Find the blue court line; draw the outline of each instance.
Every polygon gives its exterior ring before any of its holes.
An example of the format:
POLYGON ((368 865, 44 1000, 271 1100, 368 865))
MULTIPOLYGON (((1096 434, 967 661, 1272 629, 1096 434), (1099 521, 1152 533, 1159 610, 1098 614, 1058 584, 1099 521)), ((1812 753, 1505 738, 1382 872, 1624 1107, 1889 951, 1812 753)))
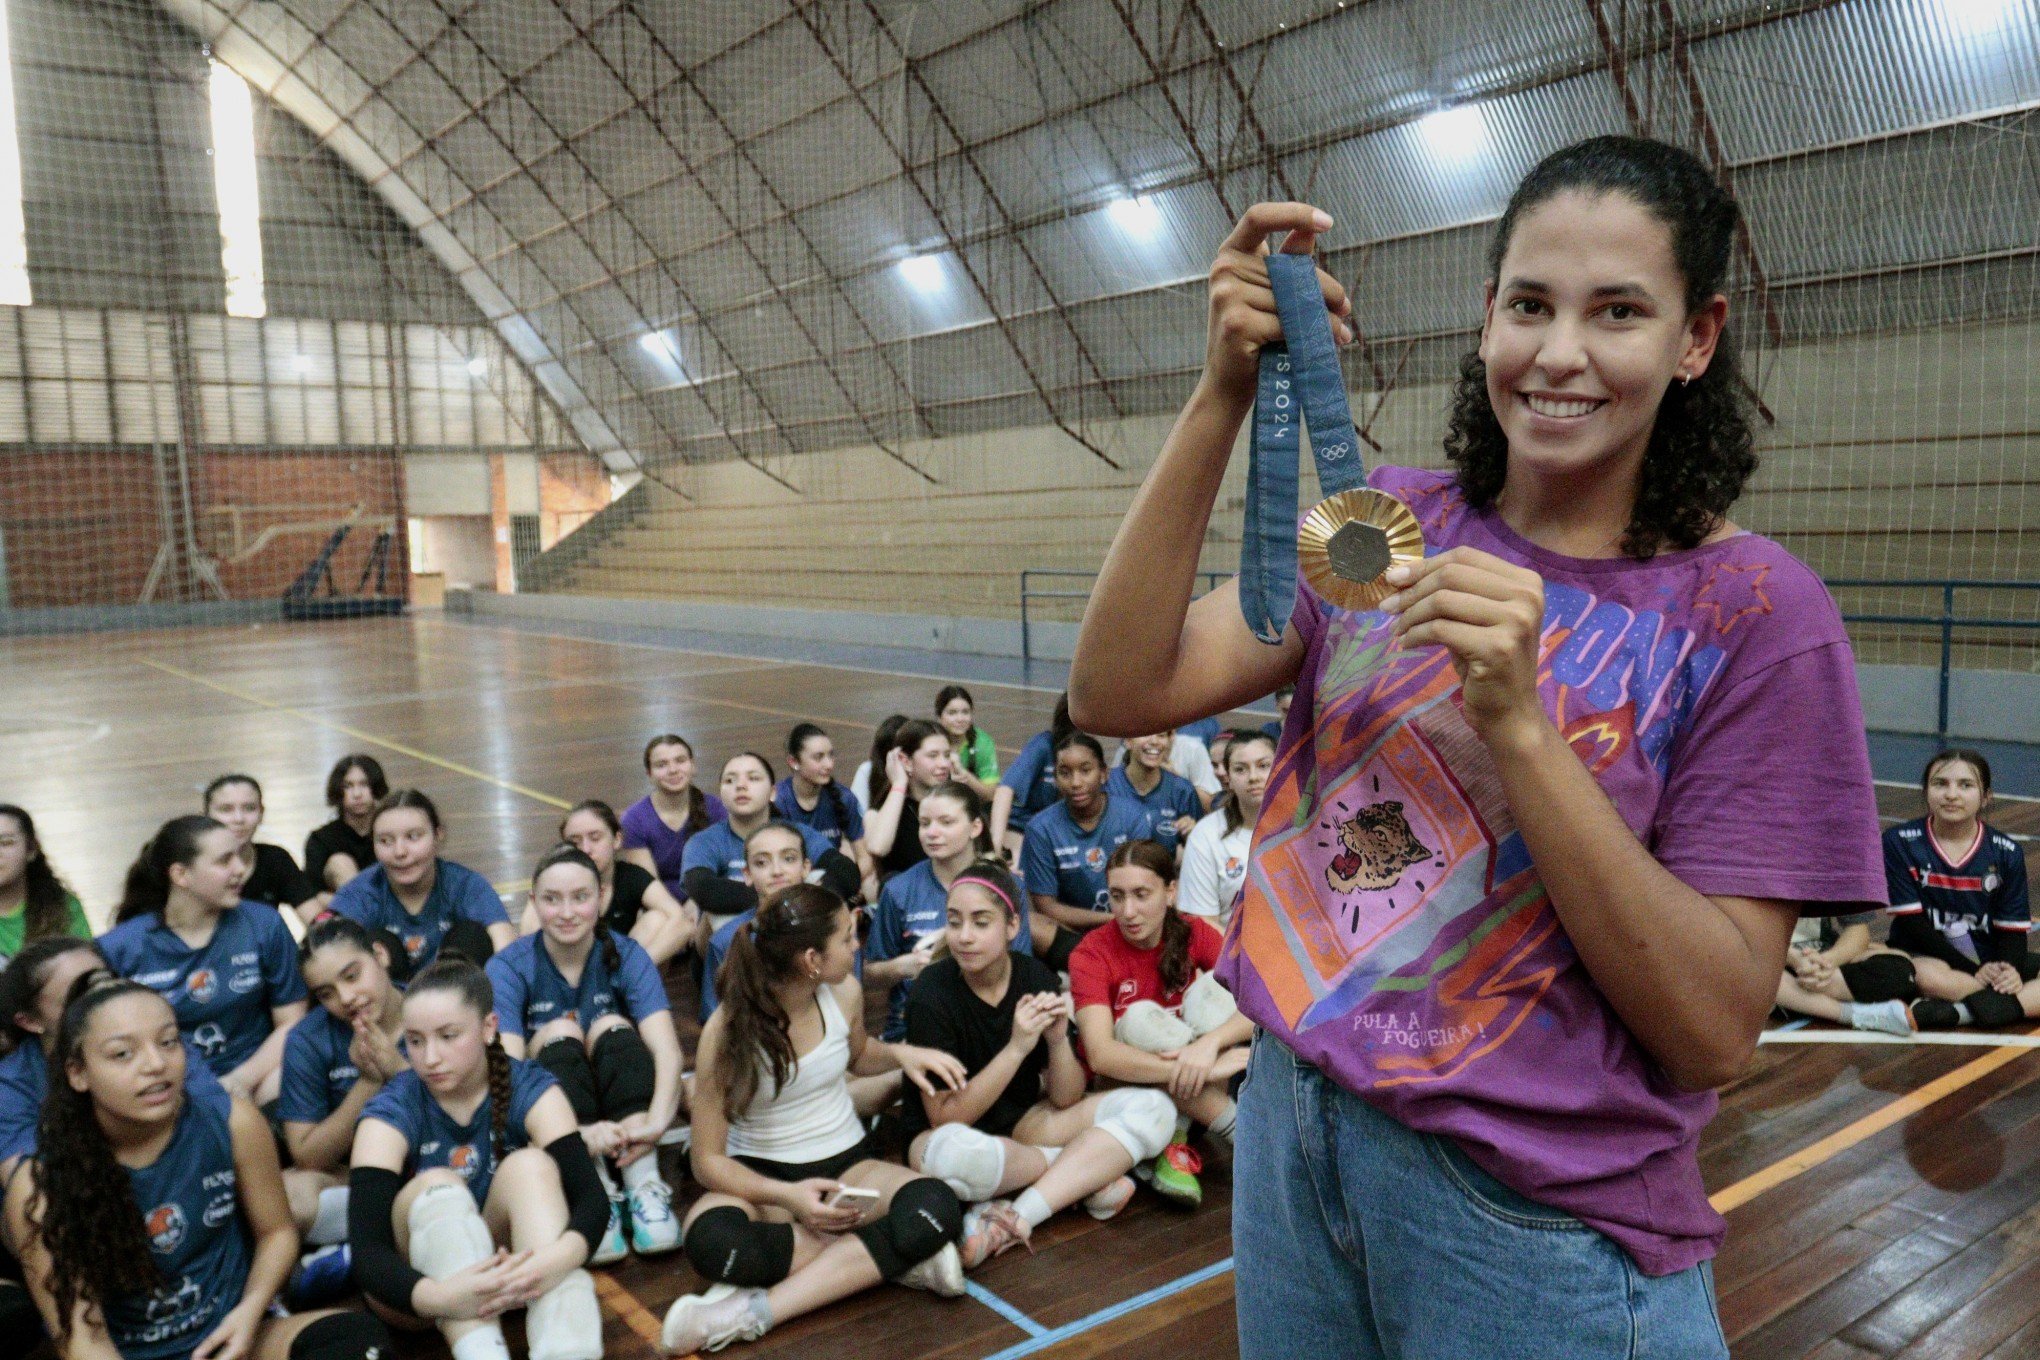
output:
POLYGON ((1025 1332, 1031 1338, 1037 1338, 1047 1334, 1048 1329, 1002 1298, 975 1282, 967 1282, 966 1289, 969 1296, 988 1307, 1025 1332))
MULTIPOLYGON (((1231 1272, 1234 1267, 1233 1257, 1227 1258, 1121 1302, 1096 1311, 1070 1323, 1033 1335, 1029 1339, 992 1354, 985 1360, 1014 1360, 1040 1351, 1181 1292, 1216 1276, 1231 1272)), ((975 1296, 977 1287, 970 1286, 975 1296)))

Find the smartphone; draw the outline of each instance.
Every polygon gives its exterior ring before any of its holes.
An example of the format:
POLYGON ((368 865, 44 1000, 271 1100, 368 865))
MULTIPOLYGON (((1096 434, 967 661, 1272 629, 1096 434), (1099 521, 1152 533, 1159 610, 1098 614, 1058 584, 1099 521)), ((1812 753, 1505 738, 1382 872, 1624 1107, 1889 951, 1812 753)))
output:
POLYGON ((848 1207, 855 1207, 861 1209, 868 1203, 880 1199, 880 1192, 875 1189, 845 1185, 841 1185, 831 1195, 826 1202, 826 1207, 833 1209, 848 1207))

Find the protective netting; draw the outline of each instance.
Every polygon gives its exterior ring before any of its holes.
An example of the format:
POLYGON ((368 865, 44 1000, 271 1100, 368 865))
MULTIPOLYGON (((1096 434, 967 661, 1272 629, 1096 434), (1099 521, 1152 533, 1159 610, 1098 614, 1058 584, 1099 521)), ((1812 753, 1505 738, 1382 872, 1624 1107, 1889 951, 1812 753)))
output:
MULTIPOLYGON (((176 451, 193 485, 248 499, 194 502, 189 560, 231 564, 276 525, 262 553, 304 561, 322 523, 418 521, 412 555, 499 582, 505 501, 523 588, 1010 617, 1022 567, 1092 568, 1202 357, 1202 272, 1231 219, 1256 198, 1305 197, 1336 214, 1325 258, 1355 289, 1365 339, 1347 375, 1376 458, 1435 465, 1448 380, 1478 325, 1482 250, 1511 185, 1543 153, 1593 132, 1640 131, 1689 145, 1731 182, 1751 222, 1736 263, 1735 333, 1765 417, 1765 468, 1737 518, 1781 538, 1831 580, 2030 581, 2037 578, 2035 332, 2040 319, 2040 10, 2032 0, 1537 0, 1497 9, 1471 0, 1045 0, 762 0, 714 5, 537 0, 10 0, 35 305, 0 331, 0 445, 35 456, 78 455, 57 516, 31 530, 10 479, 4 527, 14 605, 138 599, 169 494, 161 449, 176 451), (204 44, 255 88, 268 318, 228 319, 209 165, 204 44), (649 478, 585 536, 525 560, 642 471, 649 478), (29 587, 13 543, 41 533, 64 585, 29 587), (448 526, 493 510, 497 541, 476 543, 448 526), (273 471, 211 477, 201 465, 233 456, 273 471), (336 462, 309 492, 293 457, 336 462), (155 478, 94 469, 118 453, 155 478)), ((2033 669, 2036 633, 1963 625, 1950 638, 1958 666, 2033 669)), ((1837 587, 1850 614, 1938 618, 1943 586, 1837 587)), ((1857 624, 1865 661, 1934 662, 1938 625, 1857 624)), ((2040 593, 1959 586, 1956 618, 2040 621, 2040 593)), ((1236 560, 1237 496, 1221 504, 1206 565, 1236 560)), ((182 599, 212 590, 203 572, 164 572, 182 599)))

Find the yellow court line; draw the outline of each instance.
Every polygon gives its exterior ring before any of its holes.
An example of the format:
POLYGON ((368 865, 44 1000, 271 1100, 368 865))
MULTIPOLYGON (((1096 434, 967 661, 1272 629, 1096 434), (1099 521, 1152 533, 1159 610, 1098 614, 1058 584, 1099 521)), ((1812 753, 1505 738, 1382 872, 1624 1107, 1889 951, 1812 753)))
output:
POLYGON ((139 657, 141 663, 159 671, 269 710, 282 713, 400 754, 492 785, 562 810, 571 808, 570 802, 360 729, 324 718, 301 709, 273 702, 149 657, 139 657))
POLYGON ((637 1298, 605 1272, 591 1272, 595 1281, 598 1294, 624 1324, 643 1341, 656 1351, 663 1352, 662 1339, 663 1328, 660 1320, 652 1315, 637 1298))
POLYGON ((2025 1047, 1998 1048, 1900 1097, 1809 1146, 1715 1193, 1709 1200, 1717 1212, 1726 1213, 1817 1166, 1951 1094, 2031 1052, 2025 1047))

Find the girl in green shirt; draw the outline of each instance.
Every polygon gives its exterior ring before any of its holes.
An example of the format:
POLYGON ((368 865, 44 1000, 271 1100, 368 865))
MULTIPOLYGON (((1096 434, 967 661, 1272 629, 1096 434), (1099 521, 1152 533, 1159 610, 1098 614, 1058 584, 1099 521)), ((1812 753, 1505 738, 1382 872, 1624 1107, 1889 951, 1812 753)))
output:
POLYGON ((953 776, 967 785, 989 804, 999 777, 996 749, 991 737, 974 724, 974 701, 969 691, 961 685, 951 684, 942 688, 936 697, 935 714, 939 724, 950 737, 954 754, 953 776))
POLYGON ((58 877, 41 849, 30 814, 17 806, 0 804, 0 965, 13 958, 27 942, 62 934, 90 940, 91 930, 79 900, 58 877))

